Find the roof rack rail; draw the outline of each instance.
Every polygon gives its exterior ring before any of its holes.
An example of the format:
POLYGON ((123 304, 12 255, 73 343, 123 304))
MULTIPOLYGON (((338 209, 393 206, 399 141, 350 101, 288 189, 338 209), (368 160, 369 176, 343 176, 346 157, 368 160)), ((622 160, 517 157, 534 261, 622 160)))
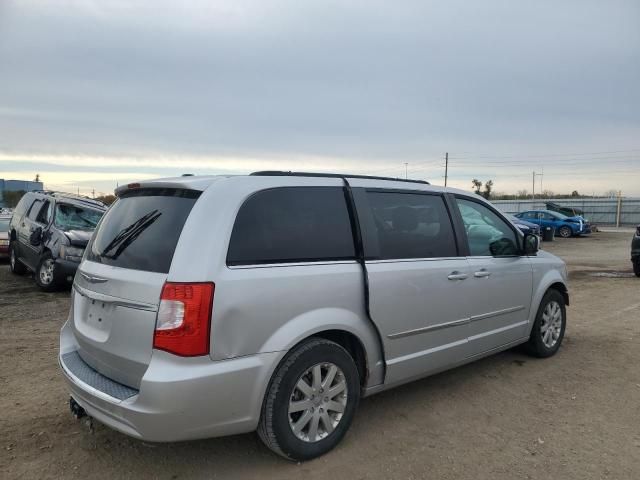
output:
POLYGON ((422 180, 406 179, 390 177, 349 174, 321 173, 311 172, 277 171, 257 171, 249 174, 253 176, 288 176, 311 177, 346 178, 395 181, 424 184, 430 185, 429 181, 422 180))
POLYGON ((33 190, 32 193, 38 193, 58 198, 65 197, 73 199, 87 203, 99 206, 106 206, 104 203, 98 200, 85 196, 72 193, 62 192, 50 190, 33 190))

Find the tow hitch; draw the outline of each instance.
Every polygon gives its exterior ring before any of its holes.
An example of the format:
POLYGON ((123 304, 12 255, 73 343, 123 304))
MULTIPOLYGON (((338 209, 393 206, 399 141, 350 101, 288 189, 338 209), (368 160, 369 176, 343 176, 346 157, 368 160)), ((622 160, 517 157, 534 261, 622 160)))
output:
POLYGON ((83 425, 88 429, 89 433, 94 434, 94 429, 93 418, 87 414, 84 408, 77 403, 72 397, 70 397, 69 404, 71 413, 76 420, 82 420, 83 425))
POLYGON ((82 419, 83 417, 87 416, 86 412, 73 398, 71 396, 69 402, 71 414, 78 420, 82 419))

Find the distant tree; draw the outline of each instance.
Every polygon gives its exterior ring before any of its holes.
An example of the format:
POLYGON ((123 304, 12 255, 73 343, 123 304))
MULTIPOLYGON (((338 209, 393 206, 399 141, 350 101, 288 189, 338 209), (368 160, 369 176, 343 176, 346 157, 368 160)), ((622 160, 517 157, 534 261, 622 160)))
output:
POLYGON ((526 189, 521 189, 523 190, 518 190, 517 194, 517 198, 521 199, 525 199, 529 197, 528 192, 526 189))
POLYGON ((10 208, 15 208, 22 197, 26 192, 22 190, 17 191, 4 191, 4 201, 6 206, 10 208))
POLYGON ((556 196, 553 191, 549 190, 544 190, 542 193, 542 198, 552 198, 555 196, 556 196))
POLYGON ((574 190, 573 192, 572 190, 571 197, 580 197, 580 195, 578 191, 577 190, 574 190))
POLYGON ((611 190, 607 190, 604 194, 605 197, 612 198, 617 197, 618 193, 618 191, 614 189, 609 189, 611 190))
POLYGON ((36 182, 40 182, 40 177, 39 173, 37 173, 34 180, 36 182))
POLYGON ((493 185, 493 180, 489 180, 485 182, 484 186, 485 188, 483 193, 482 191, 482 195, 483 195, 485 199, 490 199, 493 185))
POLYGON ((472 186, 474 189, 476 194, 481 194, 482 182, 477 179, 473 179, 472 182, 472 186))
POLYGON ((111 205, 115 200, 117 198, 113 195, 109 194, 110 195, 102 195, 95 198, 97 200, 107 205, 111 205))

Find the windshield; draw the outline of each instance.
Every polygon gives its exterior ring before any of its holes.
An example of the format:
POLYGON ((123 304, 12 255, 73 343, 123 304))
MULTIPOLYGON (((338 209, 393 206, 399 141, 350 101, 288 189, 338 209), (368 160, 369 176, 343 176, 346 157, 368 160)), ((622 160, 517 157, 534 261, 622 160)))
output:
POLYGON ((97 225, 104 212, 100 211, 67 204, 58 204, 56 208, 55 217, 55 225, 62 230, 93 230, 97 225))
POLYGON ((561 213, 557 212, 554 212, 550 214, 561 220, 565 220, 565 219, 569 218, 569 217, 561 213))
POLYGON ((0 218, 0 232, 6 232, 9 230, 9 226, 10 220, 9 218, 0 218))

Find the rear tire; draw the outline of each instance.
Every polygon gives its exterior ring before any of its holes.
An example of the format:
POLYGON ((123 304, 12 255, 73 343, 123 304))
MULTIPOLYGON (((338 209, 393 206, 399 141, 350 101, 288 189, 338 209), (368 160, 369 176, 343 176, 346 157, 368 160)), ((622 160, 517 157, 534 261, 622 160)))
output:
POLYGON ((43 291, 51 292, 57 290, 60 286, 60 281, 54 260, 50 252, 46 252, 42 257, 34 275, 36 283, 43 291))
POLYGON ((352 357, 345 349, 336 343, 321 338, 313 337, 298 346, 288 354, 277 369, 266 392, 258 428, 258 434, 267 447, 276 453, 290 460, 301 461, 312 459, 328 452, 340 442, 346 433, 353 419, 360 397, 360 384, 358 370, 352 357))
POLYGON ((559 230, 558 232, 561 237, 564 238, 570 238, 572 235, 572 231, 570 227, 566 226, 562 226, 559 230))
POLYGON ((638 277, 640 277, 640 257, 636 257, 633 262, 633 268, 634 274, 638 277))
POLYGON ((557 352, 562 342, 564 336, 566 325, 566 310, 564 297, 560 292, 554 289, 550 289, 545 294, 540 304, 532 329, 529 340, 525 345, 525 349, 530 355, 542 358, 550 357, 557 352))
POLYGON ((17 275, 21 275, 25 273, 26 269, 25 265, 21 263, 17 256, 15 250, 15 246, 16 242, 15 240, 10 242, 9 249, 9 254, 10 260, 9 260, 11 272, 17 275))

